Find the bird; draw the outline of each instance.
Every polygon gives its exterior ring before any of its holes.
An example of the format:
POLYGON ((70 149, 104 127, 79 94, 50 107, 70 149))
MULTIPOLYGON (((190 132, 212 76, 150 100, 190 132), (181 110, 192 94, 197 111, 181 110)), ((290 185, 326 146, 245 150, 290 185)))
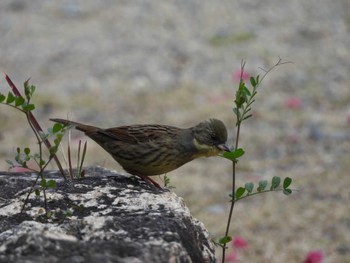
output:
POLYGON ((113 157, 123 168, 127 172, 133 175, 138 176, 147 182, 152 184, 158 188, 161 188, 150 176, 165 174, 199 157, 208 157, 215 156, 222 152, 231 150, 226 144, 227 138, 227 130, 225 124, 221 121, 217 119, 211 119, 201 122, 195 126, 188 128, 180 128, 172 126, 155 124, 141 124, 109 128, 105 129, 65 119, 52 118, 51 121, 67 126, 71 126, 80 131, 97 143, 113 157))

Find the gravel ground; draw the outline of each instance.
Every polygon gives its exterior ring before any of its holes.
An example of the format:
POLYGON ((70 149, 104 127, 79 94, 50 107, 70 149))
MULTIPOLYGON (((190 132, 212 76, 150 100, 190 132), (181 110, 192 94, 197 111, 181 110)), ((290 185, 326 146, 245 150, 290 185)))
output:
MULTIPOLYGON (((105 127, 136 123, 161 123, 184 127, 192 126, 204 119, 215 117, 225 121, 230 130, 230 144, 235 137, 232 99, 237 82, 231 74, 240 68, 241 58, 247 61, 246 69, 251 75, 264 74, 258 67, 267 68, 277 62, 278 57, 294 63, 280 66, 265 79, 254 107, 254 117, 243 125, 240 144, 247 152, 238 165, 238 184, 281 176, 290 176, 299 190, 289 197, 276 193, 250 198, 238 203, 234 212, 231 235, 244 237, 248 241, 249 247, 238 252, 238 262, 302 262, 308 251, 321 250, 324 256, 324 262, 350 262, 349 154, 350 150, 350 50, 350 2, 346 0, 331 1, 301 0, 175 1, 45 1, 3 0, 0 4, 0 67, 20 86, 28 78, 37 86, 36 115, 44 127, 50 125, 49 117, 65 117, 105 127)), ((176 192, 183 197, 194 215, 206 224, 214 238, 223 234, 227 215, 231 165, 223 159, 213 158, 195 161, 170 174, 176 192)), ((6 159, 11 159, 17 146, 36 146, 23 116, 2 105, 0 117, 1 128, 0 133, 0 169, 7 170, 6 159)), ((86 165, 95 164, 122 171, 113 160, 89 140, 86 165)), ((7 85, 3 77, 0 81, 0 92, 7 93, 7 85)), ((73 140, 83 138, 80 133, 72 133, 73 140)))

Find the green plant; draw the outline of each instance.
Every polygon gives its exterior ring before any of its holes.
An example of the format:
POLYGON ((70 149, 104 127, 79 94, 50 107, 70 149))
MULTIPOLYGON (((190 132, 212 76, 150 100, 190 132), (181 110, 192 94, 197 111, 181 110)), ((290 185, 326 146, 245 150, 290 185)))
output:
POLYGON ((257 90, 264 79, 272 70, 281 65, 290 62, 283 62, 280 58, 277 63, 267 70, 263 70, 264 72, 263 76, 250 77, 250 88, 248 88, 243 77, 245 65, 245 61, 241 62, 240 80, 238 88, 235 95, 233 111, 236 118, 236 136, 233 150, 230 152, 223 152, 221 155, 222 157, 232 161, 232 190, 230 196, 230 201, 231 203, 226 228, 225 235, 219 239, 219 241, 214 243, 222 248, 222 262, 225 263, 225 254, 227 247, 227 243, 231 242, 232 238, 229 234, 230 225, 235 204, 239 200, 251 196, 268 192, 277 191, 283 191, 284 194, 288 195, 292 193, 292 191, 289 187, 292 182, 292 179, 288 177, 284 179, 281 188, 281 178, 277 176, 273 177, 269 189, 267 180, 261 180, 258 185, 258 186, 254 192, 254 184, 250 182, 247 183, 243 186, 236 188, 236 166, 240 157, 245 153, 243 149, 239 147, 239 141, 242 123, 246 120, 252 117, 251 111, 251 107, 255 100, 255 96, 257 95, 257 90))
POLYGON ((42 191, 44 199, 44 205, 46 220, 48 215, 46 191, 47 189, 55 187, 55 180, 46 180, 44 176, 44 171, 50 162, 54 159, 60 170, 63 177, 66 178, 56 154, 65 130, 62 124, 55 124, 44 132, 35 118, 32 112, 35 108, 35 105, 30 102, 35 92, 36 87, 34 85, 30 85, 28 79, 24 84, 24 93, 24 98, 7 75, 6 74, 6 79, 12 90, 8 92, 7 96, 1 93, 0 94, 0 103, 11 107, 19 111, 24 114, 29 125, 34 134, 35 137, 38 144, 38 151, 33 153, 33 151, 28 147, 23 148, 17 147, 14 161, 8 160, 7 162, 10 164, 11 168, 20 167, 25 168, 34 172, 37 173, 37 177, 32 188, 27 195, 21 210, 21 214, 24 211, 30 195, 33 191, 38 197, 42 191), (37 167, 29 167, 27 163, 31 160, 34 161, 37 167), (48 157, 44 157, 44 144, 48 150, 48 157), (35 188, 35 184, 40 180, 39 188, 35 188), (53 144, 49 143, 49 138, 53 138, 53 144))

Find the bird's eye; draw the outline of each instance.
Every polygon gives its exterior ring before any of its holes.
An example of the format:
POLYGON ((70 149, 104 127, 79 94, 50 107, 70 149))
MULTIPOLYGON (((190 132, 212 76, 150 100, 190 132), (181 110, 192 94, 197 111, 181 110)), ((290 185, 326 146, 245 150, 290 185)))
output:
POLYGON ((214 140, 217 138, 215 134, 210 134, 211 139, 214 140))

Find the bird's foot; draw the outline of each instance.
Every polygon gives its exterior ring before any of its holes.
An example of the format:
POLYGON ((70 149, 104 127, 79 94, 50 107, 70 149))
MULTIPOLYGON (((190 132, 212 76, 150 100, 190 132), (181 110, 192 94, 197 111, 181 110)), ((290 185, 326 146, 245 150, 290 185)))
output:
POLYGON ((154 185, 156 188, 161 189, 163 188, 156 182, 148 176, 140 175, 138 175, 139 177, 143 179, 143 180, 149 184, 154 185))

